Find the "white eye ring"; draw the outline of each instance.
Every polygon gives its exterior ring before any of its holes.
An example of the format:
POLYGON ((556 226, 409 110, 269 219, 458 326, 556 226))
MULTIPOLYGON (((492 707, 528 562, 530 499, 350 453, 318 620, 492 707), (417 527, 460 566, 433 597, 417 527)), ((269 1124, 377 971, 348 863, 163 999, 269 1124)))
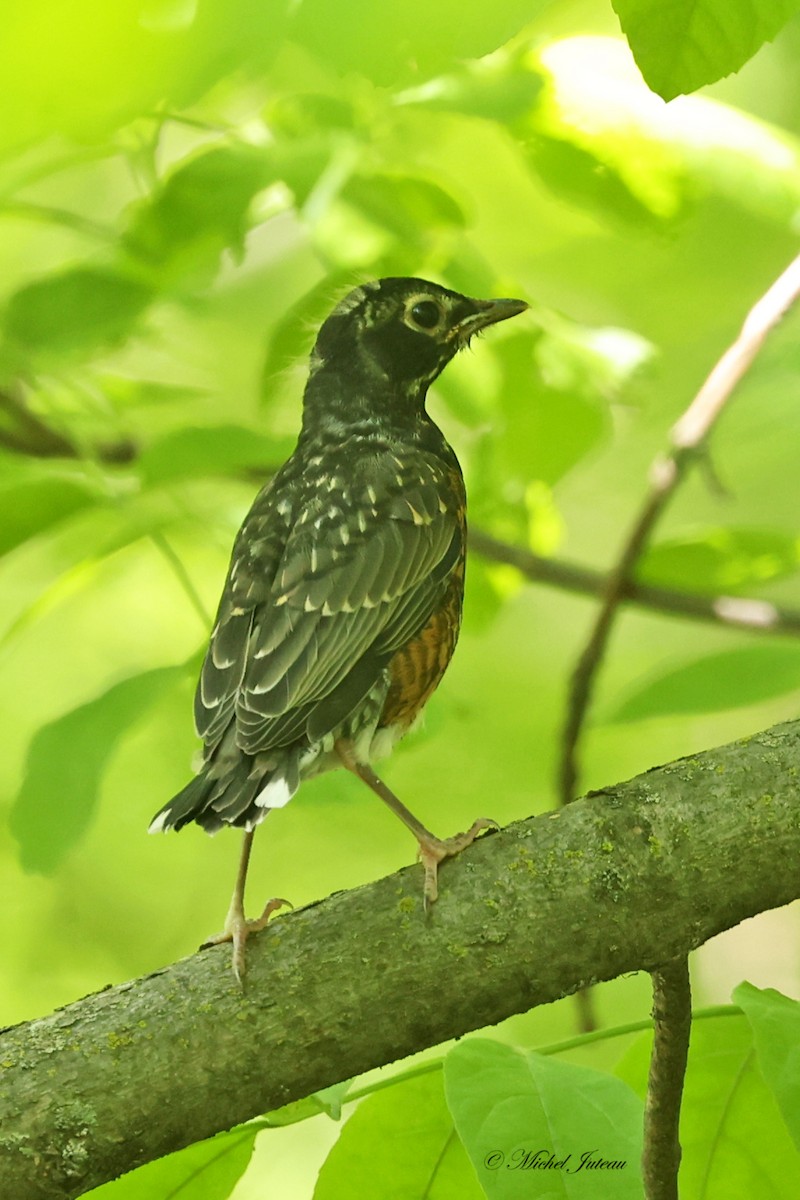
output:
POLYGON ((428 294, 410 298, 406 306, 405 319, 406 324, 417 331, 429 334, 433 334, 439 331, 443 323, 445 314, 441 305, 428 294))

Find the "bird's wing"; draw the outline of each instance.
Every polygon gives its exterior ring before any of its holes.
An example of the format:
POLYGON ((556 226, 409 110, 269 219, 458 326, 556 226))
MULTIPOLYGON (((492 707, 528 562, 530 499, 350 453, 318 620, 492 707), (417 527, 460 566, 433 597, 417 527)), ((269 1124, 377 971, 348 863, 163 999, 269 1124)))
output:
POLYGON ((368 479, 356 479, 321 494, 319 487, 293 513, 281 513, 280 487, 263 491, 240 533, 198 689, 196 704, 197 727, 209 746, 214 746, 235 716, 238 745, 249 753, 285 744, 305 735, 314 740, 331 730, 353 710, 375 684, 392 653, 426 623, 442 594, 462 551, 461 492, 445 466, 425 458, 415 463, 412 477, 390 454, 370 464, 368 479))

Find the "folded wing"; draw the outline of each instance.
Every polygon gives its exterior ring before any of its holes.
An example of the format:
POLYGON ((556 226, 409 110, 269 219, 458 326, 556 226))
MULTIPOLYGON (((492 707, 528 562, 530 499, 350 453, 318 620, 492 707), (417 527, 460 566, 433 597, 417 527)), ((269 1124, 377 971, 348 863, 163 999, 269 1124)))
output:
POLYGON ((335 502, 313 487, 306 502, 301 492, 294 511, 287 511, 279 478, 259 496, 239 536, 197 693, 195 719, 210 752, 234 720, 237 745, 251 755, 303 739, 314 742, 336 728, 376 685, 393 653, 420 629, 437 607, 461 553, 462 532, 459 522, 459 498, 440 463, 423 460, 415 464, 412 477, 388 454, 383 461, 371 464, 368 477, 337 488, 335 502))

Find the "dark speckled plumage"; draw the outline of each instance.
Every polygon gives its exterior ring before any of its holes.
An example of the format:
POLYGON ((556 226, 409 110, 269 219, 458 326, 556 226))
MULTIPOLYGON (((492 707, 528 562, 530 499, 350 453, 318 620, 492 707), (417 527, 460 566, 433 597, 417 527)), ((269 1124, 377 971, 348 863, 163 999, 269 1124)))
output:
POLYGON ((460 618, 465 548, 465 494, 457 458, 424 407, 428 386, 473 333, 526 307, 520 301, 475 301, 423 280, 394 278, 368 284, 348 294, 321 327, 312 356, 300 437, 294 453, 257 497, 237 537, 195 703, 196 724, 204 743, 204 764, 199 774, 158 813, 152 827, 177 829, 193 819, 211 832, 226 824, 252 829, 272 807, 285 805, 305 777, 342 763, 334 745, 345 739, 359 763, 383 752, 410 726, 439 681, 455 645, 460 618))

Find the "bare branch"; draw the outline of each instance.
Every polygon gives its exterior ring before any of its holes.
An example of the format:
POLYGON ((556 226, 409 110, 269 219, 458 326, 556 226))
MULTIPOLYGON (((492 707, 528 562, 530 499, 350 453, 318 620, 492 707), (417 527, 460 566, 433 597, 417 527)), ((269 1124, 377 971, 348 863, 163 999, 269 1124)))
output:
MULTIPOLYGON (((15 453, 37 458, 83 458, 84 454, 72 440, 54 429, 30 409, 21 396, 9 391, 0 391, 0 413, 5 412, 11 420, 10 426, 0 426, 0 446, 15 453)), ((127 464, 137 457, 137 446, 130 439, 122 439, 114 442, 103 443, 93 448, 93 454, 98 460, 113 464, 127 464)))
POLYGON ((691 1028, 691 994, 688 959, 682 957, 652 972, 654 1036, 650 1065, 644 1123, 643 1176, 646 1200, 678 1200, 678 1172, 681 1156, 679 1137, 679 1119, 691 1028))
MULTIPOLYGON (((629 581, 624 588, 622 600, 653 610, 753 631, 800 636, 800 612, 779 607, 765 600, 725 596, 711 597, 629 581)), ((469 549, 489 560, 514 566, 529 579, 565 590, 600 597, 607 591, 608 575, 594 569, 556 559, 549 559, 497 539, 485 531, 473 528, 469 535, 469 549)), ((0 426, 0 447, 15 453, 37 458, 81 458, 83 453, 76 444, 50 426, 30 410, 21 398, 8 392, 0 392, 0 406, 12 419, 11 427, 0 426)), ((116 441, 102 443, 92 448, 92 457, 108 464, 126 465, 137 460, 139 449, 131 439, 122 438, 116 441)), ((246 477, 261 485, 277 468, 265 467, 256 471, 245 471, 246 477)))
POLYGON ((559 795, 562 804, 570 803, 574 795, 579 775, 577 749, 597 674, 620 606, 631 583, 635 565, 647 545, 654 526, 682 478, 692 458, 700 449, 737 385, 755 358, 767 335, 777 324, 800 294, 800 260, 799 256, 769 289, 748 314, 738 338, 721 358, 689 407, 673 428, 671 436, 672 449, 653 463, 650 475, 650 491, 626 538, 616 564, 608 575, 605 594, 590 635, 573 673, 563 739, 559 779, 559 795))
MULTIPOLYGON (((628 580, 623 586, 620 603, 632 604, 666 614, 733 627, 757 633, 782 634, 793 637, 800 636, 800 611, 779 607, 771 602, 756 598, 724 596, 710 596, 628 580)), ((600 597, 606 594, 608 587, 608 575, 601 571, 566 561, 537 555, 528 550, 497 539, 483 530, 472 528, 469 535, 469 548, 483 558, 513 566, 532 581, 576 593, 600 597)))

